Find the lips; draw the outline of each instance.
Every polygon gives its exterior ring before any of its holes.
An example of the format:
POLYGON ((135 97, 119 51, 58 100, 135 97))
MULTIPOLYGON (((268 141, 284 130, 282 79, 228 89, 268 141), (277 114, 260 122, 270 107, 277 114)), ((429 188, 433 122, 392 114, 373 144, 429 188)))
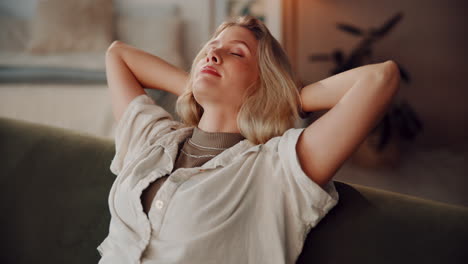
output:
POLYGON ((204 67, 203 67, 201 71, 202 73, 206 73, 211 74, 216 76, 221 77, 221 76, 215 68, 210 66, 206 66, 204 67))

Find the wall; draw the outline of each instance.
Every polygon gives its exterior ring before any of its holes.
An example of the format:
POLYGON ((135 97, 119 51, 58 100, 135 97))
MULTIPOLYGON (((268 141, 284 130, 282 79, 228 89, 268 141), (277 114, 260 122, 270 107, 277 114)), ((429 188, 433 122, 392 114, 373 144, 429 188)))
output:
POLYGON ((297 13, 295 18, 298 25, 297 54, 297 63, 298 73, 303 82, 308 83, 315 82, 328 76, 333 64, 328 62, 310 63, 306 58, 313 53, 330 53, 335 48, 341 48, 347 53, 358 43, 359 39, 336 29, 335 22, 348 22, 362 28, 377 27, 398 11, 404 11, 404 17, 389 35, 375 45, 374 55, 377 60, 393 59, 405 66, 412 76, 412 83, 408 84, 402 83, 398 97, 407 99, 425 124, 425 131, 416 139, 415 144, 422 147, 448 147, 459 150, 468 149, 468 106, 466 102, 468 95, 467 83, 468 69, 466 62, 468 55, 468 36, 466 32, 468 20, 465 16, 468 9, 468 1, 462 0, 439 1, 435 0, 382 0, 378 1, 366 0, 296 0, 297 13))

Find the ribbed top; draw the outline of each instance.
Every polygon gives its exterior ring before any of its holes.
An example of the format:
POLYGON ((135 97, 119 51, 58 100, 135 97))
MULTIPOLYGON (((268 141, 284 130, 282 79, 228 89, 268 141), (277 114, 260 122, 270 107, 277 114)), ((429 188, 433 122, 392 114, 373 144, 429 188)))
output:
POLYGON ((206 132, 196 126, 193 131, 193 134, 190 140, 190 144, 191 143, 198 147, 213 148, 221 148, 226 149, 236 144, 246 138, 242 134, 238 133, 216 132, 206 132))

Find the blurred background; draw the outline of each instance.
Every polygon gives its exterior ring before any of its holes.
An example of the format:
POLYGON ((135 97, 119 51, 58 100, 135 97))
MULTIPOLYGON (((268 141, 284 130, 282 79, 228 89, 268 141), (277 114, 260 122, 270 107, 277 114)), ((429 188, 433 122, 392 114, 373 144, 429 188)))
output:
MULTIPOLYGON (((342 71, 370 63, 393 60, 400 65, 402 80, 400 90, 386 116, 382 121, 337 173, 336 180, 370 186, 448 203, 468 206, 468 196, 464 193, 468 185, 468 136, 468 114, 466 82, 468 71, 466 64, 468 41, 466 33, 468 2, 461 0, 415 0, 411 1, 395 0, 270 0, 243 1, 239 0, 199 0, 193 1, 171 0, 1 0, 0 5, 0 116, 57 126, 101 137, 113 138, 115 123, 112 115, 105 75, 104 52, 112 41, 118 39, 154 54, 187 71, 196 54, 218 25, 228 17, 250 14, 263 20, 288 53, 300 83, 304 85, 315 82, 342 71)), ((174 109, 175 96, 154 89, 146 89, 149 95, 177 119, 174 109)), ((307 126, 327 111, 313 113, 296 124, 298 128, 307 126)))

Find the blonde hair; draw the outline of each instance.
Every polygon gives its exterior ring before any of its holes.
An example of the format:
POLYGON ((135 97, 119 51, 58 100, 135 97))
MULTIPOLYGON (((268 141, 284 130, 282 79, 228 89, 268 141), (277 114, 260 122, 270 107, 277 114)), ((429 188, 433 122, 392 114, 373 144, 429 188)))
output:
MULTIPOLYGON (((257 56, 259 71, 259 77, 256 83, 247 89, 244 102, 240 108, 237 117, 237 124, 242 135, 254 144, 263 144, 273 137, 280 136, 288 129, 292 128, 302 109, 299 90, 294 81, 294 77, 288 57, 277 40, 271 34, 262 21, 250 16, 242 16, 233 21, 226 21, 217 28, 210 40, 214 39, 225 29, 232 26, 244 27, 253 33, 258 42, 257 56)), ((203 113, 203 109, 195 99, 192 91, 193 79, 193 72, 191 72, 187 86, 183 94, 178 97, 176 104, 176 111, 184 124, 191 126, 197 126, 203 113)), ((205 45, 192 62, 192 70, 204 56, 205 45)))

